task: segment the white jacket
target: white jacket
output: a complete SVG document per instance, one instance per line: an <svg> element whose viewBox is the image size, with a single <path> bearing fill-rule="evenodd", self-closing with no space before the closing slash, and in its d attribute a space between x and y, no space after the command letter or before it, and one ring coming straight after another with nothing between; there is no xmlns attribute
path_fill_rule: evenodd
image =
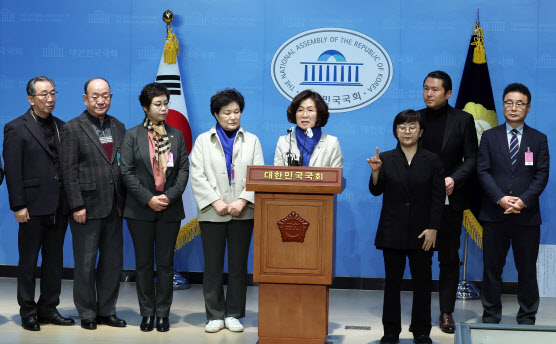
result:
<svg viewBox="0 0 556 344"><path fill-rule="evenodd" d="M315 167L343 167L343 158L338 138L322 132L320 140L313 152L308 166ZM287 166L287 158L286 153L289 151L291 139L291 151L298 160L300 153L297 145L295 131L280 137L277 143L274 159L274 166Z"/></svg>
<svg viewBox="0 0 556 344"><path fill-rule="evenodd" d="M258 138L253 134L243 131L242 127L239 128L234 141L232 161L235 177L230 186L229 184L224 151L214 125L209 131L199 135L195 142L190 157L190 177L193 193L199 209L198 221L226 222L232 219L245 220L254 218L254 192L246 191L246 174L248 165L264 165L263 152ZM238 218L229 214L222 216L218 215L211 204L215 201L220 199L228 204L240 198L247 200L247 204Z"/></svg>

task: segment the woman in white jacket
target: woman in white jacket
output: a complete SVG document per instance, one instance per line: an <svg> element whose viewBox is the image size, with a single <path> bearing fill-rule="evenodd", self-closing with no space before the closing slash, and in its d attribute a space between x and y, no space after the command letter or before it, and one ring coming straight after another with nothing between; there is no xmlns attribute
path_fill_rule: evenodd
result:
<svg viewBox="0 0 556 344"><path fill-rule="evenodd" d="M203 289L207 319L205 331L210 333L216 332L225 327L234 332L243 332L243 327L238 319L245 317L247 264L250 245L253 229L254 207L254 192L245 191L246 181L247 165L264 165L262 148L256 136L243 130L239 123L245 105L243 96L234 89L226 89L215 94L211 99L211 112L217 122L210 130L200 135L195 142L191 155L191 185L199 209L198 220L200 224L205 266L203 282ZM228 287L225 297L222 281L226 243L228 247Z"/></svg>
<svg viewBox="0 0 556 344"><path fill-rule="evenodd" d="M343 167L343 158L339 143L338 138L322 132L321 128L325 126L329 117L329 113L327 104L319 94L310 90L304 90L297 95L292 101L287 110L287 117L289 122L298 125L289 130L287 135L281 136L278 141L274 158L274 166L304 166L327 167Z"/></svg>

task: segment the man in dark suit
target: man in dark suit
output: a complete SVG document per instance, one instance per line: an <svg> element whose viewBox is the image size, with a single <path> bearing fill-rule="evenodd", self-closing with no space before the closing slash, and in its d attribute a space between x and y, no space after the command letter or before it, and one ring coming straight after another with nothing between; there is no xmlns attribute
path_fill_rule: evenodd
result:
<svg viewBox="0 0 556 344"><path fill-rule="evenodd" d="M61 131L62 144L61 167L64 184L72 214L70 226L72 232L75 267L74 272L74 302L81 319L81 327L87 329L97 329L97 322L116 327L126 327L126 322L116 316L116 304L118 296L123 257L122 213L124 202L124 190L120 179L119 153L125 132L125 126L115 118L107 114L112 96L108 82L101 78L93 78L85 83L83 98L87 109L79 116L66 123ZM94 271L99 252L98 267Z"/></svg>
<svg viewBox="0 0 556 344"><path fill-rule="evenodd" d="M501 299L502 273L508 251L511 244L518 273L518 302L520 306L516 319L519 324L535 324L537 310L539 305L539 296L536 272L536 262L539 250L541 217L539 202L539 197L547 184L549 175L549 151L546 135L528 126L524 122L531 107L531 94L527 87L516 82L507 86L503 93L505 123L483 133L479 150L477 164L478 177L485 193L479 218L483 227L483 257L484 269L481 296L484 311L482 317L483 323L500 323L502 308Z"/></svg>
<svg viewBox="0 0 556 344"><path fill-rule="evenodd" d="M17 296L23 328L32 331L40 331L40 323L51 323L57 325L72 325L75 321L61 316L56 309L59 303L63 263L63 244L68 224L68 211L60 176L59 150L60 146L59 128L65 123L52 115L56 100L55 83L43 75L30 80L27 85L28 102L32 105L26 113L5 125L3 149L6 177L10 206L19 224L18 244L19 258L17 281ZM40 250L42 254L40 296L38 302L34 302L35 290L34 272Z"/></svg>
<svg viewBox="0 0 556 344"><path fill-rule="evenodd" d="M424 117L426 129L422 137L422 147L439 155L445 171L446 199L442 220L437 236L436 246L440 268L439 283L440 329L444 332L452 334L455 330L455 325L452 315L455 305L456 295L459 279L460 264L459 253L461 230L463 218L463 210L467 208L466 182L475 169L476 157L478 146L475 124L472 115L461 110L456 109L447 104L452 92L452 82L450 76L442 71L435 71L428 74L423 83L423 97L427 107L419 111Z"/></svg>

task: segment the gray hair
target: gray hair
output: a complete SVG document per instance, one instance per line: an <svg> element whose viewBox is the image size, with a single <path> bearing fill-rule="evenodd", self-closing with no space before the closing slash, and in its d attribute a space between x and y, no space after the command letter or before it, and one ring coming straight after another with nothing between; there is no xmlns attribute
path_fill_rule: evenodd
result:
<svg viewBox="0 0 556 344"><path fill-rule="evenodd" d="M30 96L35 96L36 94L36 88L35 86L36 82L41 82L45 81L49 82L55 89L55 84L53 80L45 76L39 76L32 78L27 84L26 91L29 97Z"/></svg>

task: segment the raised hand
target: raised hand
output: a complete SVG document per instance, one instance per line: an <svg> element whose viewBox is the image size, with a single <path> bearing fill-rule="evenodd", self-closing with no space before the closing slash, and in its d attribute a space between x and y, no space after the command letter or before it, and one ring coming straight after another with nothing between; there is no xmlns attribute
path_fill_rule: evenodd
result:
<svg viewBox="0 0 556 344"><path fill-rule="evenodd" d="M376 147L376 156L366 159L370 167L372 168L373 172L376 171L377 171L381 168L382 164L382 162L379 156L379 149L380 148Z"/></svg>

